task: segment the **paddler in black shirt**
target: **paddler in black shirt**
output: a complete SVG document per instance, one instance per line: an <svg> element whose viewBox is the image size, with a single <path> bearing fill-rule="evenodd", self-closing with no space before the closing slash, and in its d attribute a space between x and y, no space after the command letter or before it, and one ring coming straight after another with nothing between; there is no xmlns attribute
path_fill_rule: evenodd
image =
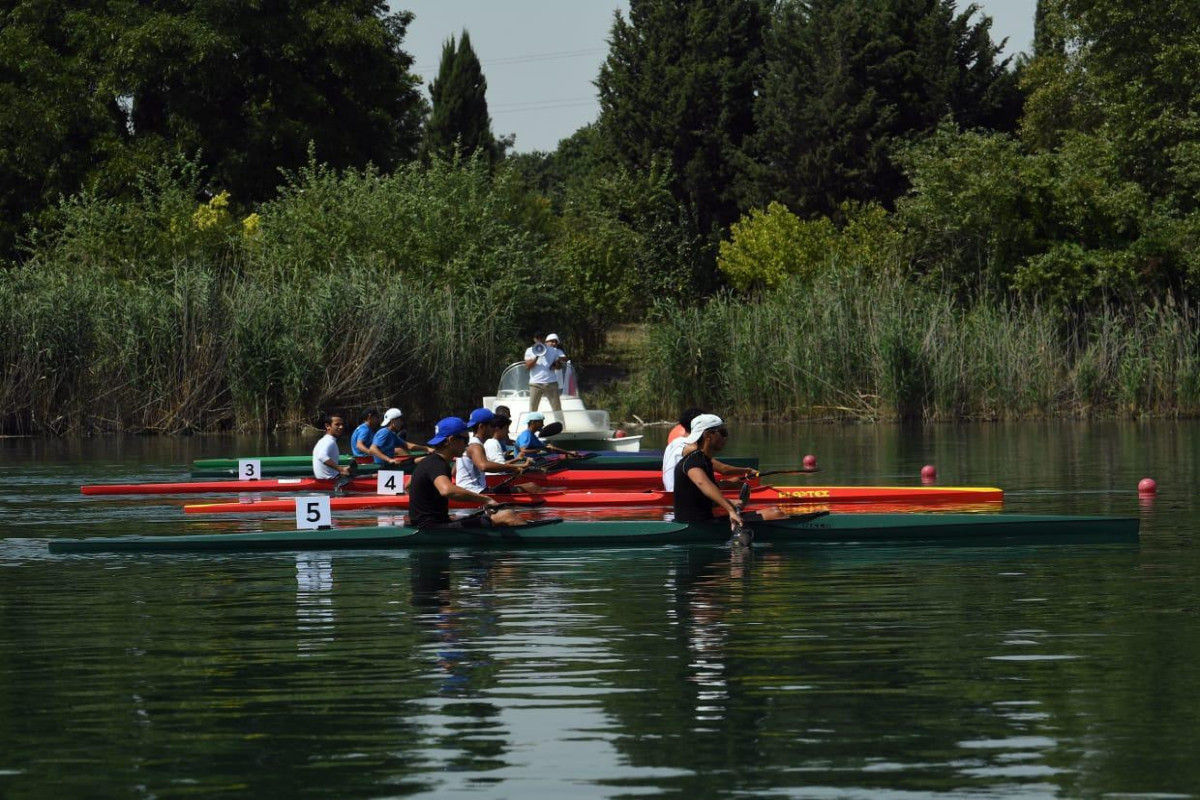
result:
<svg viewBox="0 0 1200 800"><path fill-rule="evenodd" d="M710 414L702 414L692 419L690 432L684 440L689 444L696 444L696 449L682 459L675 467L674 513L676 522L701 522L715 519L714 507L718 506L728 511L731 528L743 526L743 520L738 508L722 492L716 482L713 466L713 456L725 447L729 433L720 417Z"/></svg>
<svg viewBox="0 0 1200 800"><path fill-rule="evenodd" d="M449 514L449 499L479 502L486 507L498 505L495 498L473 492L456 485L451 478L451 464L465 452L468 442L469 430L466 422L455 416L438 421L434 437L427 441L433 452L416 466L409 485L410 501L409 521L411 526L428 529L438 528L449 529L478 528L525 525L524 520L512 510L497 511L488 516L471 516L451 521Z"/></svg>

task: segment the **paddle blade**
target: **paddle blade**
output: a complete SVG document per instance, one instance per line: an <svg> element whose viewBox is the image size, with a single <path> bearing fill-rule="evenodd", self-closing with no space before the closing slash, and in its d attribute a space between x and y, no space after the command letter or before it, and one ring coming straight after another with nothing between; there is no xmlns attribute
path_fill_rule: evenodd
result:
<svg viewBox="0 0 1200 800"><path fill-rule="evenodd" d="M751 496L751 485L747 482L743 482L739 494L739 507L745 507L749 501Z"/></svg>
<svg viewBox="0 0 1200 800"><path fill-rule="evenodd" d="M541 431L541 435L548 437L551 437L560 434L563 430L563 426L562 422L555 421L557 422L552 422L545 426Z"/></svg>

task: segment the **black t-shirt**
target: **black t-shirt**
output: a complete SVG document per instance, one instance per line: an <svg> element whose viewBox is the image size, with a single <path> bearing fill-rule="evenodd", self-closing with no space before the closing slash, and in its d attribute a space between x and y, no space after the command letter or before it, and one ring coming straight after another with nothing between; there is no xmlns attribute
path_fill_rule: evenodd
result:
<svg viewBox="0 0 1200 800"><path fill-rule="evenodd" d="M696 450L679 461L675 468L674 516L677 521L691 522L715 519L712 500L705 496L687 474L689 470L698 467L704 470L705 474L715 483L715 476L711 460L701 450Z"/></svg>
<svg viewBox="0 0 1200 800"><path fill-rule="evenodd" d="M413 472L409 487L410 500L409 509L410 526L418 527L432 525L443 525L450 521L448 499L442 496L435 486L435 480L440 476L450 477L451 473L450 465L438 453L432 453L420 461Z"/></svg>

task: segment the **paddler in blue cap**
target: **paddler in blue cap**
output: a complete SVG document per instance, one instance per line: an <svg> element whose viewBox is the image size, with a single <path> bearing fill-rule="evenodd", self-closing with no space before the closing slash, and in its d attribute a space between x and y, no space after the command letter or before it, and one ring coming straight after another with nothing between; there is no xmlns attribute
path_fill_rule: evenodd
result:
<svg viewBox="0 0 1200 800"><path fill-rule="evenodd" d="M409 521L411 526L429 529L461 529L525 525L524 520L512 510L495 511L489 515L473 516L452 520L449 515L449 503L450 499L479 502L486 508L498 505L495 498L455 485L451 477L451 464L465 453L469 439L469 428L465 421L455 416L441 419L435 428L435 434L428 443L432 450L429 456L421 460L414 471L409 485L410 503Z"/></svg>
<svg viewBox="0 0 1200 800"><path fill-rule="evenodd" d="M485 442L491 440L494 434L496 417L492 411L486 408L478 408L472 412L467 422L470 435L465 453L457 460L455 475L456 484L473 492L484 493L487 489L487 473L503 473L521 474L528 465L528 460L521 460L510 462L496 461L488 457L485 448Z"/></svg>
<svg viewBox="0 0 1200 800"><path fill-rule="evenodd" d="M545 417L540 411L526 415L527 428L518 435L516 442L516 449L519 457L526 457L548 452L558 453L572 457L579 457L578 452L564 449L540 439L537 435L544 425Z"/></svg>

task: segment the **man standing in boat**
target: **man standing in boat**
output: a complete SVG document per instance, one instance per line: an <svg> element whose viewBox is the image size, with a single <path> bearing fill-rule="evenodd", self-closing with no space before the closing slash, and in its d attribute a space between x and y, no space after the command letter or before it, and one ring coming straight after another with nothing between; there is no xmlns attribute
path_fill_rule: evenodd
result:
<svg viewBox="0 0 1200 800"><path fill-rule="evenodd" d="M325 433L318 441L314 447L312 461L314 477L322 480L330 480L350 475L350 467L340 465L340 455L336 439L343 434L345 425L343 417L339 415L332 415L325 413L318 419L318 425L323 428Z"/></svg>
<svg viewBox="0 0 1200 800"><path fill-rule="evenodd" d="M553 411L561 411L560 389L555 371L566 363L565 353L557 348L558 336L552 333L543 341L540 334L535 334L533 345L525 351L524 361L529 373L529 411L538 411L542 397L546 396Z"/></svg>
<svg viewBox="0 0 1200 800"><path fill-rule="evenodd" d="M438 422L435 428L435 435L428 441L432 452L417 465L409 485L410 503L410 526L427 529L455 529L525 525L524 520L512 510L496 511L489 516L470 516L454 520L449 518L449 503L450 499L479 502L487 508L497 505L495 498L471 491L455 484L451 478L451 464L463 455L467 447L469 430L466 422L456 417L449 417Z"/></svg>

